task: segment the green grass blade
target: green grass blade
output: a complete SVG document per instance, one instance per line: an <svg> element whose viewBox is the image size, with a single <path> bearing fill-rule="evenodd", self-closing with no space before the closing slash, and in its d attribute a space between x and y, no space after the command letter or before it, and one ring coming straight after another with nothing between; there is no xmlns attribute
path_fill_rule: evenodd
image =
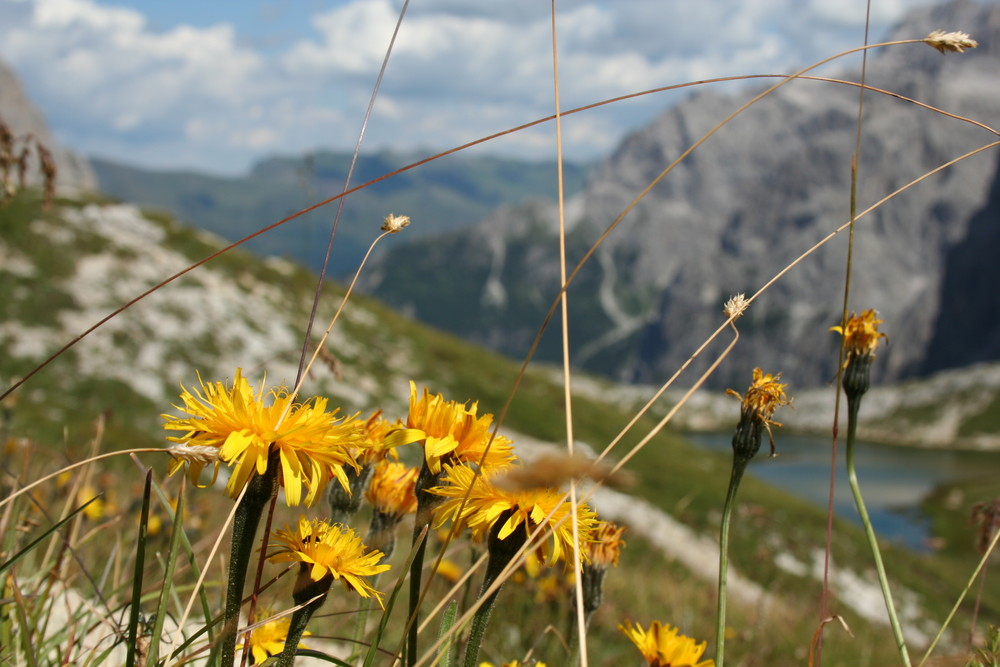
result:
<svg viewBox="0 0 1000 667"><path fill-rule="evenodd" d="M148 535L148 523L151 492L152 470L151 468L146 471L137 543L132 595L128 629L128 635L126 667L134 667L136 662L137 642L137 634L141 604L145 554Z"/></svg>
<svg viewBox="0 0 1000 667"><path fill-rule="evenodd" d="M352 667L351 664L340 659L315 650L298 648L296 651L296 657L308 657L313 658L343 667Z"/></svg>
<svg viewBox="0 0 1000 667"><path fill-rule="evenodd" d="M182 478L177 500L177 504L173 519L172 531L162 588L159 597L151 639L148 651L147 664L156 662L159 658L159 642L167 613L168 602L173 589L173 578L183 530L184 493L186 486Z"/></svg>
<svg viewBox="0 0 1000 667"><path fill-rule="evenodd" d="M27 545L21 550L4 563L0 565L0 575L33 549L41 542L45 540L64 525L70 521L92 503L100 498L100 495L93 498L84 504L70 512L66 517L50 527L40 536Z"/></svg>
<svg viewBox="0 0 1000 667"><path fill-rule="evenodd" d="M195 577L200 577L201 573L193 548L188 538L186 533L182 530L180 534L181 545L183 546L190 567ZM198 593L202 608L204 619L212 619L211 609L206 591L203 587ZM163 507L168 510L171 508L169 500L167 496L159 484L154 483L153 487ZM214 645L215 641L214 624L210 623L206 627L209 643Z"/></svg>
<svg viewBox="0 0 1000 667"><path fill-rule="evenodd" d="M20 635L20 641L25 657L25 661L28 667L36 667L37 663L34 655L32 637L33 633L29 632L30 627L24 600L16 583L16 581L12 581L12 590L15 600L17 618L23 629Z"/></svg>

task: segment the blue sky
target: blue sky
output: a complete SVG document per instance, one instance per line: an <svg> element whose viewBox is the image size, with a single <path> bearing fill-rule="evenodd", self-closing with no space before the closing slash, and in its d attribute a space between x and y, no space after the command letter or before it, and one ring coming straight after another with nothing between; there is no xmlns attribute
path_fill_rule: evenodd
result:
<svg viewBox="0 0 1000 667"><path fill-rule="evenodd" d="M323 148L350 149L354 144L377 73L403 0L170 0L0 0L0 57L15 70L61 142L82 153L140 165L237 173L264 156ZM568 108L643 89L716 76L787 71L861 43L865 2L856 0L558 0L557 11L562 106ZM543 0L411 0L365 139L365 149L443 149L553 112L550 3ZM569 159L592 159L609 153L625 134L664 109L675 99L661 95L567 118L563 128L566 154ZM553 127L545 126L491 143L486 151L531 158L554 157ZM877 37L907 10L927 0L873 0L874 33Z"/></svg>

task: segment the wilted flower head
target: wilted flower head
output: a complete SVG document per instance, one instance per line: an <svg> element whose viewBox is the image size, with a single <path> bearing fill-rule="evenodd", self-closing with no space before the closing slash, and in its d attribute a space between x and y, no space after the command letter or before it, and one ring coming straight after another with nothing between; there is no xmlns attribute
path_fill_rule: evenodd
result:
<svg viewBox="0 0 1000 667"><path fill-rule="evenodd" d="M887 334L878 331L878 326L884 322L878 318L876 311L872 309L864 310L859 316L852 313L845 326L832 326L829 331L839 332L844 338L844 346L849 362L851 358L862 357L869 357L874 358L874 353L881 339L887 339Z"/></svg>
<svg viewBox="0 0 1000 667"><path fill-rule="evenodd" d="M650 667L714 667L714 660L699 661L707 646L706 642L696 643L694 639L679 634L679 629L653 621L648 631L644 630L638 624L633 626L629 620L617 627L636 645Z"/></svg>
<svg viewBox="0 0 1000 667"><path fill-rule="evenodd" d="M788 385L779 383L781 373L774 375L766 374L759 368L755 368L752 375L753 381L743 396L728 388L726 393L740 399L742 406L742 414L755 421L772 425L781 426L770 419L777 408L790 403L784 389Z"/></svg>
<svg viewBox="0 0 1000 667"><path fill-rule="evenodd" d="M383 225L381 226L381 230L391 233L397 233L406 227L410 225L410 217L403 215L398 216L392 213L390 213L385 219Z"/></svg>
<svg viewBox="0 0 1000 667"><path fill-rule="evenodd" d="M933 31L925 37L923 41L943 54L947 52L953 52L962 53L967 48L969 49L978 47L978 42L972 39L968 33L957 31L946 32L942 30L938 29Z"/></svg>
<svg viewBox="0 0 1000 667"><path fill-rule="evenodd" d="M619 526L613 522L601 520L597 525L591 541L586 544L586 552L592 565L606 568L610 565L617 567L621 550L626 544L621 538L625 530L624 526Z"/></svg>
<svg viewBox="0 0 1000 667"><path fill-rule="evenodd" d="M858 399L866 393L870 385L870 368L875 356L875 351L881 339L887 338L886 334L878 331L878 325L882 323L874 310L869 309L858 315L852 315L844 326L836 326L829 329L842 334L844 348L846 355L842 383L849 402Z"/></svg>
<svg viewBox="0 0 1000 667"><path fill-rule="evenodd" d="M584 545L584 555L585 561L581 570L581 582L583 607L588 616L597 610L603 601L603 587L605 576L609 566L617 567L621 549L625 546L621 536L625 529L609 521L599 521L590 541ZM574 607L577 606L576 596L572 597Z"/></svg>
<svg viewBox="0 0 1000 667"><path fill-rule="evenodd" d="M790 403L785 391L786 384L779 383L782 374L764 374L760 367L753 370L753 380L746 393L742 396L734 390L728 388L726 393L739 399L741 403L741 415L733 440L734 451L738 457L748 460L754 456L759 448L763 430L769 434L772 456L774 452L774 442L770 426L782 426L771 419L776 408Z"/></svg>

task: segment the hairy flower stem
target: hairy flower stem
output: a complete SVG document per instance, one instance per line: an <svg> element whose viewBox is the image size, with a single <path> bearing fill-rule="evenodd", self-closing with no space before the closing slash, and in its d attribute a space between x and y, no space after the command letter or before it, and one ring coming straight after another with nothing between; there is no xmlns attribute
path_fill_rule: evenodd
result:
<svg viewBox="0 0 1000 667"><path fill-rule="evenodd" d="M854 463L854 451L861 398L860 394L854 396L848 395L848 424L846 444L846 461L849 484L872 552L893 634L904 666L909 667L911 663L893 601L886 574L875 534L861 494Z"/></svg>
<svg viewBox="0 0 1000 667"><path fill-rule="evenodd" d="M418 638L418 618L422 584L422 572L426 549L427 539L420 540L420 535L431 523L434 507L442 500L427 491L439 482L440 474L433 474L424 461L415 488L418 505L414 523L413 540L416 550L411 565L410 576L409 614L408 619L409 627L407 640L406 665L412 667L417 662Z"/></svg>
<svg viewBox="0 0 1000 667"><path fill-rule="evenodd" d="M501 540L498 535L512 513L509 509L498 517L491 528L488 543L489 557L480 596L483 597L515 556L527 540L527 530L522 526ZM480 648L496 600L502 588L502 584L484 599L477 610L470 624L470 632L465 654L464 667L477 667Z"/></svg>
<svg viewBox="0 0 1000 667"><path fill-rule="evenodd" d="M726 499L724 505L720 530L720 551L717 611L717 626L715 660L716 667L723 667L726 620L728 554L730 522L738 488L749 460L735 455Z"/></svg>
<svg viewBox="0 0 1000 667"><path fill-rule="evenodd" d="M326 600L326 594L331 585L332 577L328 575L319 581L308 581L308 567L300 567L300 581L306 580L307 583L293 594L293 600L298 605L309 603L293 612L283 651L278 657L276 667L293 667L298 645L311 618L315 611L319 609Z"/></svg>
<svg viewBox="0 0 1000 667"><path fill-rule="evenodd" d="M227 588L223 630L221 638L221 664L225 667L229 667L235 663L235 648L244 586L257 529L264 509L270 500L277 480L277 474L279 466L278 453L274 451L269 458L266 472L262 475L254 474L248 483L246 493L237 507L233 521L231 553L227 582Z"/></svg>
<svg viewBox="0 0 1000 667"><path fill-rule="evenodd" d="M583 590L584 610L584 620L583 627L585 632L589 627L592 617L603 600L603 582L607 570L605 566L596 566L592 563L585 562L581 569L581 578ZM569 644L572 648L569 665L580 665L580 644L579 637L580 627L578 623L574 622L577 612L576 596L571 596L571 603L572 616L567 634L570 638Z"/></svg>

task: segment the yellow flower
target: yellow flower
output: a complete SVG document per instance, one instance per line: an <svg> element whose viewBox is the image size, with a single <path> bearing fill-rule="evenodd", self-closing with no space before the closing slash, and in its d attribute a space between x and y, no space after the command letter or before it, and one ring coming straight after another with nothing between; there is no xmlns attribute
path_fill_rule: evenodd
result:
<svg viewBox="0 0 1000 667"><path fill-rule="evenodd" d="M537 489L510 491L498 488L481 476L477 478L473 469L463 465L445 465L444 485L431 488L429 492L447 498L436 510L435 516L438 527L448 520L468 526L475 540L480 540L489 533L501 515L509 515L497 534L497 539L504 540L519 528L528 536L541 524L544 528L537 538L540 548L550 564L562 559L569 562L573 551L573 527L571 523L571 504L562 492L551 489ZM585 504L580 504L577 509L577 530L581 545L591 540L597 522L596 513Z"/></svg>
<svg viewBox="0 0 1000 667"><path fill-rule="evenodd" d="M657 621L653 621L648 632L638 625L633 626L629 620L623 625L618 625L619 629L634 643L648 663L649 667L714 667L714 660L698 661L706 648L706 641L698 645L694 639L678 634L678 630L668 625L662 625Z"/></svg>
<svg viewBox="0 0 1000 667"><path fill-rule="evenodd" d="M440 561L436 574L448 582L452 584L456 583L461 578L463 571L459 565L450 559L445 558Z"/></svg>
<svg viewBox="0 0 1000 667"><path fill-rule="evenodd" d="M375 464L391 455L398 459L394 447L416 441L416 434L409 441L404 437L387 438L389 435L398 430L397 426L384 418L382 410L377 410L363 424L361 448L356 457L360 466Z"/></svg>
<svg viewBox="0 0 1000 667"><path fill-rule="evenodd" d="M294 396L283 386L272 389L270 405L265 404L263 387L255 392L238 368L232 385L229 389L223 382L209 383L200 382L202 389L184 390L181 396L184 406L174 406L188 414L185 418L162 414L165 429L185 432L182 436L166 438L190 452L201 448L216 448L219 459L234 468L226 488L231 497L237 497L254 472L264 475L270 454L277 451L281 468L280 478L289 507L301 504L312 505L321 495L327 483L334 477L347 489L349 484L342 466L347 465L358 469L350 450L361 442L360 428L355 417L336 417L337 410L326 412L327 399L315 398L303 403L294 403ZM195 484L209 458L193 458L181 455L171 466L171 475L187 462L191 479Z"/></svg>
<svg viewBox="0 0 1000 667"><path fill-rule="evenodd" d="M414 490L415 485L419 472L418 468L410 467L400 463L383 460L375 468L365 496L369 502L377 512L399 516L415 512L417 508L417 501Z"/></svg>
<svg viewBox="0 0 1000 667"><path fill-rule="evenodd" d="M477 415L478 403L464 404L453 401L445 401L441 394L430 395L427 389L418 397L415 383L410 381L411 392L406 430L418 434L417 440L423 440L426 464L432 474L440 473L442 460L451 463L469 462L478 464L491 440L490 426L493 420L493 414ZM493 440L483 465L486 468L508 465L514 457L510 440L498 434ZM403 435L392 434L397 438Z"/></svg>
<svg viewBox="0 0 1000 667"><path fill-rule="evenodd" d="M501 667L528 667L528 665L532 665L534 667L546 667L546 663L542 662L536 662L522 663L517 660L512 660L514 661L502 663ZM493 663L487 662L481 662L479 667L494 667Z"/></svg>
<svg viewBox="0 0 1000 667"><path fill-rule="evenodd" d="M874 358L874 353L881 339L888 338L886 334L878 331L878 326L884 322L878 318L876 311L872 309L867 309L859 315L852 314L845 326L834 326L829 329L841 334L844 338L844 344L848 361L854 358L869 357Z"/></svg>
<svg viewBox="0 0 1000 667"><path fill-rule="evenodd" d="M105 517L107 514L106 500L102 497L94 486L88 484L81 487L77 494L77 503L81 505L93 500L83 511L83 514L89 519L97 521Z"/></svg>
<svg viewBox="0 0 1000 667"><path fill-rule="evenodd" d="M346 589L355 591L364 598L374 597L382 607L382 595L370 585L366 578L388 570L390 565L378 563L384 555L380 550L365 551L366 547L353 530L345 526L329 524L322 519L310 521L301 516L296 530L289 529L277 531L274 541L269 545L278 549L267 557L273 562L299 562L310 569L310 579L315 582L329 576L341 581Z"/></svg>
<svg viewBox="0 0 1000 667"><path fill-rule="evenodd" d="M260 609L255 615L255 623L265 622L251 630L247 642L250 648L253 665L261 664L270 657L280 654L284 648L290 624L290 617L286 616L272 620L264 621L275 614L271 609ZM305 644L300 643L297 648L307 648ZM310 636L311 632L305 631L302 636ZM243 644L237 646L237 650L243 650Z"/></svg>
<svg viewBox="0 0 1000 667"><path fill-rule="evenodd" d="M592 565L606 568L609 564L617 567L621 550L625 544L621 537L626 528L609 521L600 521L594 533L592 540L585 545L587 554Z"/></svg>

